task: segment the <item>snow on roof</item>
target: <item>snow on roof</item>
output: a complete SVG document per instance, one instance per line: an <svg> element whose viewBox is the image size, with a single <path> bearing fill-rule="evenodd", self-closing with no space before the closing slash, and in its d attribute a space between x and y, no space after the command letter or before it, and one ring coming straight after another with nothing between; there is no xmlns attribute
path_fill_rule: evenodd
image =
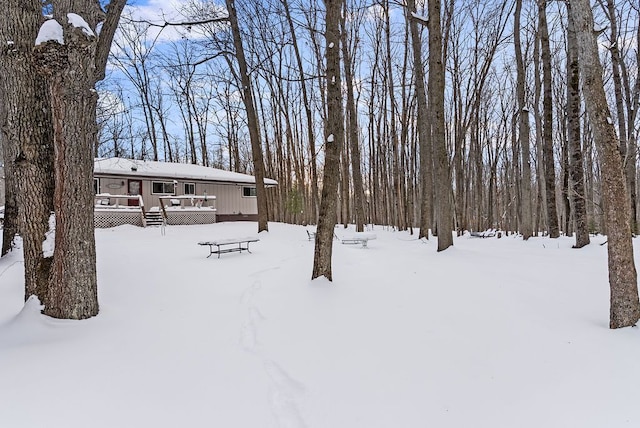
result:
<svg viewBox="0 0 640 428"><path fill-rule="evenodd" d="M115 158L99 158L94 160L94 173L105 175L118 175L180 179L192 179L219 182L242 183L255 184L255 176L197 165L165 162L135 160L113 157ZM271 179L265 178L265 185L278 185L277 181Z"/></svg>

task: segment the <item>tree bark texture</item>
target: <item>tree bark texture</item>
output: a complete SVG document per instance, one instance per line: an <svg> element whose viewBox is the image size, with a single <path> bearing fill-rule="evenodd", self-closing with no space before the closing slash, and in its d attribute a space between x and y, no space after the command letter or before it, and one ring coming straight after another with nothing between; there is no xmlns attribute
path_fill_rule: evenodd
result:
<svg viewBox="0 0 640 428"><path fill-rule="evenodd" d="M431 132L436 172L435 193L437 218L436 219L438 238L438 251L442 251L453 245L453 212L451 198L452 190L447 149L446 145L444 107L445 72L442 54L443 50L441 26L441 0L428 0L429 21L428 25L429 33L429 96L431 112Z"/></svg>
<svg viewBox="0 0 640 428"><path fill-rule="evenodd" d="M516 92L519 112L518 117L518 133L520 146L521 168L521 224L520 231L524 240L528 240L533 234L533 223L531 177L530 135L529 110L526 104L525 93L525 83L526 77L521 45L521 38L520 34L521 28L520 22L521 18L522 0L516 0L515 14L514 19L514 43L517 72Z"/></svg>
<svg viewBox="0 0 640 428"><path fill-rule="evenodd" d="M581 138L580 113L581 106L579 88L579 71L577 45L575 30L571 13L568 17L567 40L567 137L568 141L570 185L569 194L573 206L576 242L573 248L582 248L590 243L587 219L585 186L584 179L583 156L581 145ZM567 3L569 10L571 9L571 4Z"/></svg>
<svg viewBox="0 0 640 428"><path fill-rule="evenodd" d="M326 100L327 114L325 130L325 160L321 203L315 244L314 261L312 279L323 276L332 282L332 253L334 229L336 222L338 195L338 188L341 146L344 138L344 125L343 114L340 65L340 30L339 25L342 6L342 0L326 0L326 28L325 32L326 46Z"/></svg>
<svg viewBox="0 0 640 428"><path fill-rule="evenodd" d="M0 116L0 123L4 147L9 191L13 192L11 202L15 204L17 220L12 226L12 205L8 205L6 227L7 240L13 235L12 227L16 225L22 237L25 266L25 299L34 294L46 305L46 291L49 274L50 259L43 254L42 244L49 226L49 218L53 209L53 142L51 124L51 112L45 79L36 72L36 63L32 51L42 18L41 1L30 1L25 4L2 0L0 4L3 16L0 20L0 39L8 41L0 53Z"/></svg>
<svg viewBox="0 0 640 428"><path fill-rule="evenodd" d="M627 129L627 124L625 113L623 91L623 82L621 74L621 69L622 61L618 44L618 28L615 3L613 0L607 0L607 8L610 25L610 46L612 78L614 85L615 102L618 130L618 136L620 140L620 149L627 181L627 188L631 212L631 224L632 232L635 233L637 228L636 198L635 183L636 153L635 142L626 140L628 136ZM635 126L633 122L629 122L629 126L633 127Z"/></svg>
<svg viewBox="0 0 640 428"><path fill-rule="evenodd" d="M420 172L421 194L420 201L419 238L429 238L429 231L431 223L431 201L433 197L433 160L430 133L428 104L426 95L425 84L425 76L422 59L422 40L416 20L411 14L409 17L409 27L411 35L414 71L414 80L417 105L417 130L419 143L420 157ZM415 0L408 0L407 3L410 14L417 13L416 9Z"/></svg>
<svg viewBox="0 0 640 428"><path fill-rule="evenodd" d="M13 249L15 237L18 235L18 209L16 201L16 177L11 165L8 162L4 164L5 184L5 199L4 204L5 208L3 224L3 234L2 247L0 253L0 258L6 255ZM7 151L8 148L6 143L3 143L3 154ZM0 109L2 109L1 104ZM1 133L0 138L2 138Z"/></svg>
<svg viewBox="0 0 640 428"><path fill-rule="evenodd" d="M630 221L630 213L626 185L619 148L619 143L605 94L602 76L602 66L599 60L597 38L594 29L593 14L588 0L571 0L571 14L573 18L576 32L580 72L583 79L583 93L587 112L589 116L594 138L601 160L602 197L607 225L608 245L608 258L610 293L610 328L617 328L635 325L640 317L640 304L638 296L637 274L634 262Z"/></svg>
<svg viewBox="0 0 640 428"><path fill-rule="evenodd" d="M83 319L95 316L98 311L93 202L93 179L94 149L97 143L97 125L96 118L97 94L95 87L96 82L103 77L106 59L125 0L114 0L109 3L106 14L101 9L99 3L88 0L53 0L52 4L54 19L62 26L64 42L48 41L35 47L40 74L48 80L51 107L54 150L55 187L53 204L55 212L55 246L48 287L46 293L44 313L55 318L72 319ZM72 19L71 12L83 18L89 28L78 28L76 19ZM100 21L103 25L101 31L97 37L95 31Z"/></svg>
<svg viewBox="0 0 640 428"><path fill-rule="evenodd" d="M97 136L95 113L97 102L97 94L94 89L95 79L95 51L97 43L96 37L85 33L68 22L67 13L74 11L83 13L71 4L54 4L54 18L64 27L64 45L52 40L35 47L41 60L42 72L49 80L53 122L55 178L54 206L55 210L55 249L50 281L44 313L55 318L72 319L83 319L97 315L98 311L94 227L93 220L93 150Z"/></svg>
<svg viewBox="0 0 640 428"><path fill-rule="evenodd" d="M541 49L541 56L543 72L543 128L542 132L544 183L546 191L546 206L549 237L554 238L559 237L559 228L555 187L555 169L553 147L553 103L552 96L553 92L551 68L551 57L548 27L546 15L546 10L547 0L538 0L539 22L539 26Z"/></svg>

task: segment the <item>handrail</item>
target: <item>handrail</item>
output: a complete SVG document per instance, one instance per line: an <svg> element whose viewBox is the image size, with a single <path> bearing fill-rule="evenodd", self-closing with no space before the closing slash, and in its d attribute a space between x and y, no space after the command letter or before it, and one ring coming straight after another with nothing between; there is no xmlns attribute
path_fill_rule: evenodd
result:
<svg viewBox="0 0 640 428"><path fill-rule="evenodd" d="M161 196L159 199L162 214L163 218L163 222L167 223L166 222L167 218L167 215L164 204L163 199Z"/></svg>
<svg viewBox="0 0 640 428"><path fill-rule="evenodd" d="M134 200L138 200L138 208L140 212L142 224L146 228L146 215L145 211L144 202L142 195L115 195L107 193L100 193L94 195L94 201L101 199L115 199L115 207L119 208L120 203L119 199ZM94 205L95 208L95 202Z"/></svg>
<svg viewBox="0 0 640 428"><path fill-rule="evenodd" d="M137 195L138 197L140 210L141 212L141 219L143 227L146 227L146 218L144 206L144 202L142 196L143 195Z"/></svg>

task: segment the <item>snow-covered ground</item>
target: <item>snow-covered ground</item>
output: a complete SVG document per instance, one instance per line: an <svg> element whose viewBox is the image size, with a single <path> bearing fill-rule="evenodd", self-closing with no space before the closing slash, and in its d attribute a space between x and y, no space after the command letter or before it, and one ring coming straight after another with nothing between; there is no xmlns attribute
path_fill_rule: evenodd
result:
<svg viewBox="0 0 640 428"><path fill-rule="evenodd" d="M121 227L96 231L99 281L100 315L81 322L50 319L40 314L35 300L22 305L23 267L19 250L0 260L0 427L15 428L265 427L384 428L422 427L563 428L640 427L640 331L636 328L608 330L608 289L604 237L594 237L592 245L580 250L571 249L573 239L521 238L455 238L455 247L437 254L435 240L423 242L408 234L375 227L376 238L367 249L334 241L333 281L310 280L314 247L303 227L273 223L247 253L207 258L208 248L195 245L200 240L251 235L257 231L256 223L223 223L212 225L167 227L164 237L158 228ZM339 238L351 232L336 228Z"/></svg>

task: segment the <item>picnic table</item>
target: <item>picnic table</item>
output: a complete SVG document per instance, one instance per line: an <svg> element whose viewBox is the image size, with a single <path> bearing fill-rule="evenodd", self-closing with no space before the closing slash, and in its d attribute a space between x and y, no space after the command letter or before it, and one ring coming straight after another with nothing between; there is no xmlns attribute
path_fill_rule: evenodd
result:
<svg viewBox="0 0 640 428"><path fill-rule="evenodd" d="M491 237L495 237L496 235L496 229L487 229L487 230L480 232L473 232L475 231L470 232L470 236L473 237L486 238Z"/></svg>
<svg viewBox="0 0 640 428"><path fill-rule="evenodd" d="M217 254L219 259L221 254L225 253L246 251L250 253L249 247L250 243L259 241L259 238L255 237L246 237L242 238L233 238L219 239L211 241L204 241L198 242L198 245L208 246L210 251L208 258L213 254Z"/></svg>
<svg viewBox="0 0 640 428"><path fill-rule="evenodd" d="M364 232L357 232L349 236L341 239L342 244L361 244L364 249L368 246L368 241L376 239L376 235L372 233Z"/></svg>

